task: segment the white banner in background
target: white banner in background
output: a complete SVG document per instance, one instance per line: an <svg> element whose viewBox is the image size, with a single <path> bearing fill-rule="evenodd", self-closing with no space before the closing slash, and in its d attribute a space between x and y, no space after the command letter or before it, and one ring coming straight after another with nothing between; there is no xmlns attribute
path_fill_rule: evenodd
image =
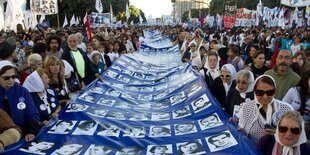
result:
<svg viewBox="0 0 310 155"><path fill-rule="evenodd" d="M57 14L58 12L58 4L57 0L31 0L31 10L38 14L39 15L46 15Z"/></svg>
<svg viewBox="0 0 310 155"><path fill-rule="evenodd" d="M95 28L103 26L108 27L110 27L110 13L98 13L92 12L89 16L90 21L91 25L91 28Z"/></svg>
<svg viewBox="0 0 310 155"><path fill-rule="evenodd" d="M281 0L281 4L284 5L292 7L304 7L308 5L310 5L310 0Z"/></svg>
<svg viewBox="0 0 310 155"><path fill-rule="evenodd" d="M245 8L240 8L242 9L237 9L236 18L235 26L243 26L250 27L254 25L255 25L256 15L256 11L253 10L249 10Z"/></svg>

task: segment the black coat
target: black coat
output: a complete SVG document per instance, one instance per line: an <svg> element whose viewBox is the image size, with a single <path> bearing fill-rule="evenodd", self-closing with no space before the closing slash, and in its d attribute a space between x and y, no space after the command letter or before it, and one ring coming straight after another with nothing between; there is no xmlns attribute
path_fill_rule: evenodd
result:
<svg viewBox="0 0 310 155"><path fill-rule="evenodd" d="M213 82L211 86L211 91L214 96L222 106L223 108L226 100L226 92L221 78L219 77L217 77ZM233 80L230 89L235 88L236 86L235 80Z"/></svg>
<svg viewBox="0 0 310 155"><path fill-rule="evenodd" d="M230 89L226 98L225 105L224 104L225 110L231 117L233 115L234 107L235 105L239 105L244 102L245 102L245 98L244 100L240 95L239 91L234 87ZM246 98L248 98L252 100L254 99L254 95L253 91L246 93Z"/></svg>
<svg viewBox="0 0 310 155"><path fill-rule="evenodd" d="M95 74L98 73L94 65L90 60L86 54L84 53L82 49L78 48L78 51L82 54L85 64L85 77L83 78L78 74L79 79L80 83L82 80L86 86L87 85L92 82L92 81L96 79L96 78ZM70 53L71 49L68 47L67 47L62 54L61 59L66 60L73 68L75 73L78 73L77 70L74 60L71 55Z"/></svg>

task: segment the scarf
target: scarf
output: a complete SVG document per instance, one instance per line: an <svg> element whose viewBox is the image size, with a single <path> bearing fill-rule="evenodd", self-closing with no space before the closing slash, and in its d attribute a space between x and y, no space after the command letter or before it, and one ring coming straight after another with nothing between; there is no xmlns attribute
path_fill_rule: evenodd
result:
<svg viewBox="0 0 310 155"><path fill-rule="evenodd" d="M24 87L30 92L41 92L45 91L45 87L43 82L40 76L37 71L35 71L31 73L25 80L23 84L23 88Z"/></svg>

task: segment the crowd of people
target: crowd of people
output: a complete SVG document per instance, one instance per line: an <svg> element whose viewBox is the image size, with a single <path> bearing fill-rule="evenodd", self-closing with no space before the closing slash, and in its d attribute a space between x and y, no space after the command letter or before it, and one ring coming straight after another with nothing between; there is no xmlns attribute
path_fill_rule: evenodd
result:
<svg viewBox="0 0 310 155"><path fill-rule="evenodd" d="M272 151L304 154L310 147L304 144L310 136L310 61L310 49L304 43L309 43L310 37L309 28L300 28L285 30L278 28L266 29L262 27L245 28L241 27L228 30L219 30L206 28L193 30L180 27L166 27L154 26L152 27L100 28L94 30L92 40L87 41L83 34L82 28L76 27L65 28L57 31L53 29L24 31L18 27L17 32L0 32L0 141L0 153L7 146L16 142L22 138L28 142L33 140L41 127L48 126L57 120L59 114L73 95L95 80L103 80L102 73L116 61L122 54L138 52L145 39L143 34L145 29L156 29L164 36L170 39L175 45L179 45L180 55L184 63L191 63L193 69L200 73L205 80L208 87L224 111L231 116L234 123L238 124L241 132L245 132L253 142L260 146L264 145L263 141L274 139L271 148L260 147L264 153ZM287 40L293 40L293 44L289 47Z"/></svg>

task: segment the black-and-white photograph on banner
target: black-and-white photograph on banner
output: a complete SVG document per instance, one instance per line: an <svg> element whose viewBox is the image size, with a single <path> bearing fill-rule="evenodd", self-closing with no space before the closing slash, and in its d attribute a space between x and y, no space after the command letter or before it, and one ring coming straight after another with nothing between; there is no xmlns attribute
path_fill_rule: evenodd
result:
<svg viewBox="0 0 310 155"><path fill-rule="evenodd" d="M177 149L178 155L199 155L206 154L205 149L203 146L202 142L199 138L198 140L189 141L187 142L177 143Z"/></svg>
<svg viewBox="0 0 310 155"><path fill-rule="evenodd" d="M197 99L191 103L191 105L195 113L199 112L211 106L211 101L210 103L209 99L206 94L204 94Z"/></svg>
<svg viewBox="0 0 310 155"><path fill-rule="evenodd" d="M175 119L179 118L183 118L187 116L190 116L191 114L191 112L189 106L185 106L180 109L178 109L174 110L172 114L173 114L173 118Z"/></svg>
<svg viewBox="0 0 310 155"><path fill-rule="evenodd" d="M139 72L135 72L133 75L133 77L140 79L142 79L142 81L145 77L145 75L143 73Z"/></svg>
<svg viewBox="0 0 310 155"><path fill-rule="evenodd" d="M146 132L145 127L141 126L134 126L126 128L126 130L125 130L123 135L124 137L129 136L127 137L141 138L145 137Z"/></svg>
<svg viewBox="0 0 310 155"><path fill-rule="evenodd" d="M115 155L142 155L143 148L138 146L129 146L131 147L127 147L119 148Z"/></svg>
<svg viewBox="0 0 310 155"><path fill-rule="evenodd" d="M81 121L75 130L72 134L75 135L93 135L96 130L98 125L96 121L92 120L83 120L85 121Z"/></svg>
<svg viewBox="0 0 310 155"><path fill-rule="evenodd" d="M85 155L112 155L113 147L109 146L101 145L97 145L94 144L90 145L90 146L84 154Z"/></svg>
<svg viewBox="0 0 310 155"><path fill-rule="evenodd" d="M202 89L202 86L200 82L198 82L196 83L190 87L188 94L189 97L193 95Z"/></svg>
<svg viewBox="0 0 310 155"><path fill-rule="evenodd" d="M141 104L136 104L138 105L134 106L134 109L145 110L146 110L150 109L151 105L150 103L145 103Z"/></svg>
<svg viewBox="0 0 310 155"><path fill-rule="evenodd" d="M95 28L103 26L106 27L110 27L110 13L97 13L93 12L89 15L90 23L92 28Z"/></svg>
<svg viewBox="0 0 310 155"><path fill-rule="evenodd" d="M186 99L186 97L184 91L183 91L179 93L178 93L174 96L170 97L170 101L172 105L174 105L180 103Z"/></svg>
<svg viewBox="0 0 310 155"><path fill-rule="evenodd" d="M103 94L105 90L104 88L100 87L94 87L92 88L88 91L99 94Z"/></svg>
<svg viewBox="0 0 310 155"><path fill-rule="evenodd" d="M20 151L26 152L29 153L43 155L48 153L54 148L52 147L56 144L54 142L40 141L33 141L26 144L26 145L21 148L20 147Z"/></svg>
<svg viewBox="0 0 310 155"><path fill-rule="evenodd" d="M138 100L145 101L151 101L152 99L152 94L141 94L138 96Z"/></svg>
<svg viewBox="0 0 310 155"><path fill-rule="evenodd" d="M66 111L67 112L81 112L86 110L89 106L84 104L80 104L73 102L68 106L68 107Z"/></svg>
<svg viewBox="0 0 310 155"><path fill-rule="evenodd" d="M110 136L119 137L121 129L121 128L115 125L111 124L100 124L101 127L100 127L98 132L97 135L104 136Z"/></svg>
<svg viewBox="0 0 310 155"><path fill-rule="evenodd" d="M112 88L108 89L108 90L105 94L109 96L118 97L121 93L118 91Z"/></svg>
<svg viewBox="0 0 310 155"><path fill-rule="evenodd" d="M68 134L72 129L76 123L78 121L68 120L59 120L48 132L48 133L55 134Z"/></svg>
<svg viewBox="0 0 310 155"><path fill-rule="evenodd" d="M198 120L198 124L199 124L201 130L205 130L210 128L217 127L223 125L223 123L217 113L214 113L209 116L202 119Z"/></svg>
<svg viewBox="0 0 310 155"><path fill-rule="evenodd" d="M159 101L154 103L153 103L151 107L151 109L161 109L168 108L170 104L170 102Z"/></svg>
<svg viewBox="0 0 310 155"><path fill-rule="evenodd" d="M126 112L116 111L111 111L105 116L110 119L121 120L126 120L127 118L127 113Z"/></svg>
<svg viewBox="0 0 310 155"><path fill-rule="evenodd" d="M77 98L79 99L90 103L94 103L95 102L95 98L93 94L85 93L82 94L82 95Z"/></svg>
<svg viewBox="0 0 310 155"><path fill-rule="evenodd" d="M120 101L121 102L117 102L115 105L115 107L123 109L130 109L134 106L126 102Z"/></svg>
<svg viewBox="0 0 310 155"><path fill-rule="evenodd" d="M130 80L131 79L123 75L121 75L118 77L118 81L125 82L123 83L128 83Z"/></svg>
<svg viewBox="0 0 310 155"><path fill-rule="evenodd" d="M173 153L172 144L167 144L169 145L148 145L147 148L147 154L145 155L172 155Z"/></svg>
<svg viewBox="0 0 310 155"><path fill-rule="evenodd" d="M82 144L72 143L66 143L64 144L54 151L51 155L79 155L82 151L84 146Z"/></svg>
<svg viewBox="0 0 310 155"><path fill-rule="evenodd" d="M148 113L144 113L138 112L140 113L136 112L138 113L132 113L129 119L129 120L138 121L146 121L150 119L150 117Z"/></svg>
<svg viewBox="0 0 310 155"><path fill-rule="evenodd" d="M222 150L233 146L238 144L238 143L231 133L229 132L231 131L226 130L226 131L218 133L215 134L206 138L207 144L211 152L214 152Z"/></svg>
<svg viewBox="0 0 310 155"><path fill-rule="evenodd" d="M170 125L166 125L164 126L150 126L149 137L166 137L171 136L171 129Z"/></svg>
<svg viewBox="0 0 310 155"><path fill-rule="evenodd" d="M100 98L98 102L97 100L97 104L100 105L109 106L113 106L115 104L116 100L108 99L104 98Z"/></svg>
<svg viewBox="0 0 310 155"><path fill-rule="evenodd" d="M152 113L151 120L154 121L171 120L170 119L170 114L169 113L160 112L156 113Z"/></svg>
<svg viewBox="0 0 310 155"><path fill-rule="evenodd" d="M86 113L92 116L98 117L100 118L104 118L105 116L108 112L109 111L105 109L100 107L93 107L95 106L88 108L86 111Z"/></svg>
<svg viewBox="0 0 310 155"><path fill-rule="evenodd" d="M39 15L48 15L57 14L58 12L58 1L56 0L32 0L30 6L31 4L31 11L36 14Z"/></svg>
<svg viewBox="0 0 310 155"><path fill-rule="evenodd" d="M186 122L188 123L175 124L174 127L175 131L175 135L181 135L193 133L197 132L197 129L194 122Z"/></svg>
<svg viewBox="0 0 310 155"><path fill-rule="evenodd" d="M113 71L109 70L107 71L106 71L104 75L105 75L113 79L116 79L116 76L119 74Z"/></svg>

